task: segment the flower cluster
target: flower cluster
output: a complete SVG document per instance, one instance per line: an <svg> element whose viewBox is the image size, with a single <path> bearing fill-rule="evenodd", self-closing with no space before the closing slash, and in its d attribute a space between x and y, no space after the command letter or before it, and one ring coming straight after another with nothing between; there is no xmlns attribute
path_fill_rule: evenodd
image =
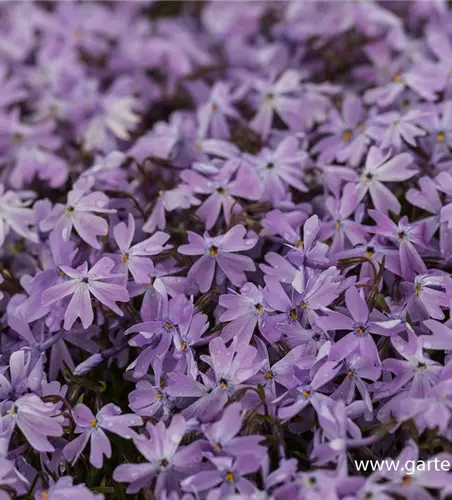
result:
<svg viewBox="0 0 452 500"><path fill-rule="evenodd" d="M444 499L452 494L452 471L442 470L358 470L359 460L398 461L452 460L452 11L445 1L343 2L2 2L0 12L0 499L86 500L154 498L158 500L261 500Z"/></svg>

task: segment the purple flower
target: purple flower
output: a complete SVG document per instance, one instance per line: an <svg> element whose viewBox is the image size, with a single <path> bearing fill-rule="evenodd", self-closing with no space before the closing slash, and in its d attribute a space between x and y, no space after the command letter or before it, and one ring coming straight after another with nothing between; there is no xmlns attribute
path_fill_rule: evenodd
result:
<svg viewBox="0 0 452 500"><path fill-rule="evenodd" d="M399 320L372 321L368 307L363 297L354 286L347 289L345 296L345 302L351 317L336 311L326 313L328 314L317 319L317 325L326 330L346 330L350 332L335 342L330 351L329 356L329 360L339 362L358 350L362 357L367 358L370 363L378 365L380 361L377 348L371 334L377 326L379 335L391 336L393 333L393 327L399 324Z"/></svg>
<svg viewBox="0 0 452 500"><path fill-rule="evenodd" d="M219 303L225 310L218 319L223 322L229 321L222 331L222 338L227 341L234 337L238 337L239 341L247 346L255 329L258 325L261 332L264 328L268 317L268 312L269 308L264 300L262 290L253 284L248 282L243 285L240 289L240 293L234 292L220 296Z"/></svg>
<svg viewBox="0 0 452 500"><path fill-rule="evenodd" d="M30 393L22 396L12 403L7 406L7 411L0 419L1 425L8 429L10 435L16 427L21 431L29 444L35 449L40 452L50 452L55 450L48 438L51 437L60 437L63 433L63 429L62 425L64 418L54 403L45 403L35 394Z"/></svg>
<svg viewBox="0 0 452 500"><path fill-rule="evenodd" d="M181 173L181 178L190 185L190 187L195 193L209 195L196 211L196 214L204 220L206 225L206 229L209 230L214 226L220 216L221 211L225 222L229 225L231 217L234 213L239 213L242 207L237 198L242 198L248 200L259 200L261 193L261 184L258 176L251 166L246 163L237 166L237 162L233 160L229 164L232 168L225 164L220 173L208 179L204 177L199 173L193 170L186 170Z"/></svg>
<svg viewBox="0 0 452 500"><path fill-rule="evenodd" d="M176 488L181 478L198 469L201 458L197 442L187 446L179 446L187 428L187 424L183 417L175 415L167 429L161 421L155 426L149 423L146 427L149 438L143 435L134 439L134 445L148 462L137 464L121 464L115 470L113 476L116 481L130 483L127 492L135 493L150 485L153 478L158 477L155 489L157 495L161 494L164 490L169 491Z"/></svg>
<svg viewBox="0 0 452 500"><path fill-rule="evenodd" d="M391 191L385 186L384 182L401 182L413 177L416 173L416 170L407 168L412 162L412 156L407 153L401 153L392 157L389 155L384 156L382 152L377 148L373 146L368 153L364 169L361 175L360 181L357 187L357 193L358 201L361 201L368 192L375 207L379 211L385 214L389 211L397 214L400 213L401 207L397 199Z"/></svg>
<svg viewBox="0 0 452 500"><path fill-rule="evenodd" d="M0 246L2 246L8 234L11 230L18 235L31 240L37 242L37 234L29 227L35 223L32 209L27 208L31 201L23 201L19 193L11 191L5 191L4 185L0 183Z"/></svg>
<svg viewBox="0 0 452 500"><path fill-rule="evenodd" d="M374 127L372 127L372 136L382 150L386 151L391 148L394 151L402 151L403 141L416 148L418 138L423 136L427 133L418 126L428 113L425 113L419 110L411 110L404 114L393 111L376 116L373 120Z"/></svg>
<svg viewBox="0 0 452 500"><path fill-rule="evenodd" d="M376 226L369 229L377 235L388 239L398 246L400 259L400 265L403 277L408 280L413 278L417 274L423 274L428 271L421 257L415 247L415 245L428 250L429 248L424 235L424 226L421 224L410 224L406 216L402 217L397 225L389 219L386 215L382 214L375 210L369 210L368 213L376 222Z"/></svg>
<svg viewBox="0 0 452 500"><path fill-rule="evenodd" d="M206 292L210 287L214 279L215 271L217 271L217 283L223 282L225 276L230 280L233 285L240 286L247 280L244 271L254 271L255 267L250 257L235 254L232 252L247 251L254 247L257 241L255 238L245 238L246 230L242 225L236 225L225 234L221 236L211 237L206 232L203 237L192 232L188 231L189 239L189 244L181 245L178 249L179 253L186 255L201 255L201 257L191 268L188 275L189 278L197 283L201 292Z"/></svg>
<svg viewBox="0 0 452 500"><path fill-rule="evenodd" d="M35 499L38 500L44 499L53 500L76 498L79 500L104 500L104 494L94 494L83 484L74 485L72 477L68 476L64 476L59 478L57 482L51 485L48 489L44 489L37 492Z"/></svg>
<svg viewBox="0 0 452 500"><path fill-rule="evenodd" d="M75 407L74 411L76 427L75 432L80 435L72 441L66 445L63 451L66 460L75 463L86 446L90 441L90 463L97 468L101 468L103 464L103 456L110 458L112 453L111 445L105 432L106 430L127 439L139 437L130 427L143 425L141 417L131 414L122 414L120 408L110 403L105 406L94 416L90 409L84 404L79 404Z"/></svg>
<svg viewBox="0 0 452 500"><path fill-rule="evenodd" d="M237 436L243 423L243 415L240 403L233 403L226 407L220 420L216 421L215 423L202 425L202 430L210 445L212 453L217 454L225 454L235 456L250 455L260 457L266 453L266 448L258 444L263 440L260 435Z"/></svg>
<svg viewBox="0 0 452 500"><path fill-rule="evenodd" d="M69 192L66 205L57 203L54 207L50 215L40 222L40 229L44 231L49 231L53 229L61 235L64 241L68 241L70 237L73 227L84 241L94 248L100 248L100 244L96 237L106 235L108 230L108 222L95 213L112 213L115 211L107 208L109 201L108 197L102 192L92 192L87 195L86 191L90 183L84 188L78 187Z"/></svg>
<svg viewBox="0 0 452 500"><path fill-rule="evenodd" d="M358 166L362 158L370 145L371 139L368 135L365 112L361 101L358 96L347 95L342 105L342 115L335 108L331 109L329 115L329 121L318 128L319 133L328 135L318 141L312 150L315 153L319 153L319 160L323 163L330 163L335 159L344 162L349 162L352 167Z"/></svg>
<svg viewBox="0 0 452 500"><path fill-rule="evenodd" d="M154 268L152 261L149 256L155 255L170 248L170 245L165 245L170 236L162 232L157 232L152 236L132 246L135 230L135 221L133 216L129 214L128 227L123 221L115 226L113 230L114 237L121 253L121 271L124 270L126 275L130 272L136 282L145 283L149 281L149 275L153 272Z"/></svg>
<svg viewBox="0 0 452 500"><path fill-rule="evenodd" d="M237 492L250 496L256 491L255 485L244 477L257 471L259 467L259 458L252 455L243 455L234 459L230 457L209 457L210 462L215 466L215 469L203 471L196 474L183 480L182 487L185 491L196 493L211 489L211 498L224 498Z"/></svg>
<svg viewBox="0 0 452 500"><path fill-rule="evenodd" d="M255 87L258 94L259 108L257 113L249 125L266 139L272 126L274 115L276 114L289 126L297 124L300 119L296 114L300 108L300 101L297 95L301 88L300 81L300 73L295 70L287 70L275 80L265 81L260 80L255 83Z"/></svg>
<svg viewBox="0 0 452 500"><path fill-rule="evenodd" d="M94 315L90 295L91 294L110 309L120 316L124 315L116 303L117 301L122 302L126 302L129 297L127 290L122 286L110 283L105 283L103 280L116 277L110 273L115 264L111 259L103 256L88 272L88 263L84 263L76 269L65 266L61 266L61 271L70 279L65 282L53 286L44 292L42 296L42 305L50 305L70 295L72 295L64 316L64 329L69 330L79 316L84 328L88 328L92 323L94 319Z"/></svg>
<svg viewBox="0 0 452 500"><path fill-rule="evenodd" d="M258 156L247 155L246 158L256 169L261 179L263 192L261 199L270 201L273 204L277 204L283 199L288 185L302 192L307 191L307 187L303 181L303 172L300 166L303 166L308 158L307 153L299 150L299 143L295 137L289 136L281 141L274 150L267 149L263 149Z"/></svg>

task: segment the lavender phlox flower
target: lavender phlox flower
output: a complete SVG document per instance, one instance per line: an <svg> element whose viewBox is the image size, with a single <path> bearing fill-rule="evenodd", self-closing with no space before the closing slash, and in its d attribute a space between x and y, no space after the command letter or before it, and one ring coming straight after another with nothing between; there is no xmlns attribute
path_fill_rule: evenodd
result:
<svg viewBox="0 0 452 500"><path fill-rule="evenodd" d="M131 391L129 395L129 406L136 414L143 416L153 416L157 414L161 415L161 419L165 421L169 418L172 407L171 400L165 389L165 383L162 372L162 363L159 357L153 362L154 380L154 384L149 380L144 379L139 381L136 386L135 390Z"/></svg>
<svg viewBox="0 0 452 500"><path fill-rule="evenodd" d="M429 390L437 384L442 368L439 363L429 358L423 351L423 337L417 337L412 329L408 329L408 342L399 337L392 338L392 343L397 351L404 359L388 358L382 361L382 368L384 372L391 372L393 378L385 383L381 382L375 382L374 387L374 399L378 400L395 394L403 387L407 388L407 395L411 397L424 397Z"/></svg>
<svg viewBox="0 0 452 500"><path fill-rule="evenodd" d="M120 261L121 265L120 270L124 272L126 276L130 272L137 283L145 283L149 281L149 274L154 270L150 256L158 254L164 250L171 248L171 245L165 245L171 235L159 231L155 233L150 237L134 245L132 243L135 232L135 221L133 215L129 214L128 225L122 222L115 226L113 230L114 237L121 253Z"/></svg>
<svg viewBox="0 0 452 500"><path fill-rule="evenodd" d="M30 393L22 396L5 407L3 415L0 419L4 427L8 429L11 434L17 426L23 434L28 443L35 449L40 452L51 452L55 450L48 438L51 437L60 437L63 433L63 429L62 425L64 418L54 403L44 403L38 395Z"/></svg>
<svg viewBox="0 0 452 500"><path fill-rule="evenodd" d="M230 321L222 330L222 338L227 341L236 336L242 344L248 345L256 326L258 326L261 333L265 328L266 322L268 318L268 314L271 309L268 304L264 299L262 288L255 285L250 282L246 282L240 289L239 294L231 289L231 293L221 295L219 299L219 305L226 309L218 319L223 322Z"/></svg>
<svg viewBox="0 0 452 500"><path fill-rule="evenodd" d="M223 235L212 237L206 232L203 237L190 231L188 232L189 244L181 245L178 249L179 253L186 255L199 255L201 256L190 269L188 277L197 283L201 292L206 292L210 287L214 279L215 271L217 276L216 282L221 283L226 276L233 285L240 286L245 283L246 279L245 271L254 271L255 267L250 257L242 255L238 255L232 252L247 251L254 247L257 241L255 238L245 238L246 230L244 226L240 225L236 225Z"/></svg>
<svg viewBox="0 0 452 500"><path fill-rule="evenodd" d="M127 489L127 493L135 493L150 485L154 477L158 477L155 487L156 494L160 495L163 490L171 491L177 488L179 481L189 474L199 470L199 463L202 457L199 448L199 443L195 442L186 446L179 446L187 428L187 423L181 415L175 415L167 428L162 421L155 425L149 423L145 426L149 437L142 435L134 439L134 444L147 462L136 464L122 464L115 469L113 476L115 481L130 483Z"/></svg>
<svg viewBox="0 0 452 500"><path fill-rule="evenodd" d="M69 476L62 476L55 483L52 481L53 484L47 489L41 489L36 492L35 500L57 500L62 499L77 498L77 500L104 500L104 495L100 493L96 494L92 492L83 484L73 485L73 478Z"/></svg>
<svg viewBox="0 0 452 500"><path fill-rule="evenodd" d="M365 358L355 355L351 355L343 365L343 371L345 374L343 381L336 389L332 396L332 399L343 400L349 405L355 398L357 390L366 405L369 412L372 412L372 403L370 394L368 388L369 382L365 381L375 382L380 377L381 369L379 366L369 366Z"/></svg>
<svg viewBox="0 0 452 500"><path fill-rule="evenodd" d="M236 458L208 456L209 461L213 464L214 469L202 471L183 480L181 484L184 490L196 493L211 489L210 497L219 499L228 497L237 491L248 496L253 494L257 489L252 482L244 477L255 472L259 469L260 457L253 455L241 455ZM216 495L211 493L215 492L212 488L217 489Z"/></svg>
<svg viewBox="0 0 452 500"><path fill-rule="evenodd" d="M9 460L6 457L2 456L0 458L0 487L4 487L11 488L17 493L22 493L22 490L26 491L29 487L29 482L25 476L16 468L13 461ZM7 491L0 489L0 500L10 500L11 496Z"/></svg>
<svg viewBox="0 0 452 500"><path fill-rule="evenodd" d="M383 471L382 475L388 480L385 489L392 494L402 495L408 498L425 497L425 488L435 490L439 490L450 484L451 475L449 470L445 471L444 469L415 467L412 473L407 474L406 469L407 463L418 464L420 460L419 450L416 444L410 439L407 444L396 459L401 464L405 464L405 467L399 467L394 470L387 468ZM434 456L439 460L450 458L450 454L445 453ZM429 457L430 461L435 458Z"/></svg>
<svg viewBox="0 0 452 500"><path fill-rule="evenodd" d="M38 240L36 232L31 227L34 223L34 218L32 209L28 207L31 201L25 199L21 192L6 191L4 185L0 183L0 247L3 246L5 240L11 230L18 235L28 239L37 243Z"/></svg>
<svg viewBox="0 0 452 500"><path fill-rule="evenodd" d="M398 246L400 259L400 265L403 277L408 280L412 279L417 274L422 274L427 273L427 269L423 261L416 248L416 246L429 250L428 244L424 235L424 225L416 223L410 224L406 216L402 217L396 225L395 223L385 215L375 210L369 210L368 213L375 221L377 225L367 229L377 235L388 239Z"/></svg>
<svg viewBox="0 0 452 500"><path fill-rule="evenodd" d="M443 277L439 275L430 274L416 275L413 282L402 282L400 287L406 301L406 307L409 314L413 321L417 321L429 318L440 319L444 319L444 314L443 310L449 306L447 296L444 291L445 282Z"/></svg>
<svg viewBox="0 0 452 500"><path fill-rule="evenodd" d="M199 207L195 213L204 220L206 224L206 230L210 230L214 226L222 212L225 222L229 225L231 217L234 213L238 213L243 208L236 198L242 198L248 200L258 200L261 195L261 182L258 175L248 163L242 162L238 169L229 169L226 163L218 174L210 178L205 177L199 173L193 170L186 170L181 173L181 178L189 184L194 193L208 195L206 199Z"/></svg>
<svg viewBox="0 0 452 500"><path fill-rule="evenodd" d="M447 220L444 224L440 222L440 215L443 205L438 190L437 186L433 180L427 176L423 176L418 181L420 190L413 187L408 189L405 196L409 203L426 211L433 215L423 219L420 223L424 225L425 231L425 238L428 243L440 226L440 235L441 247L444 247L444 240L447 233L445 232Z"/></svg>
<svg viewBox="0 0 452 500"><path fill-rule="evenodd" d="M249 380L252 382L259 382L264 387L270 398L275 399L276 395L277 384L286 388L294 387L297 383L297 379L295 375L295 366L305 369L309 369L314 365L316 352L307 344L298 345L293 348L283 357L272 364L270 362L270 355L267 348L262 340L258 338L256 339L258 354L262 360L259 372Z"/></svg>
<svg viewBox="0 0 452 500"><path fill-rule="evenodd" d="M108 146L115 143L115 138L125 140L130 139L130 131L134 129L140 121L140 117L135 111L138 107L137 99L132 96L120 96L111 94L101 98L93 115L86 123L82 136L84 148L89 151L97 149L103 151L109 149Z"/></svg>
<svg viewBox="0 0 452 500"><path fill-rule="evenodd" d="M232 403L224 409L222 417L214 423L206 424L201 424L202 431L209 443L213 454L224 454L236 457L244 455L247 456L252 455L259 458L266 453L266 448L259 444L263 440L261 436L255 435L240 436L238 435L242 425L244 415L240 403Z"/></svg>
<svg viewBox="0 0 452 500"><path fill-rule="evenodd" d="M6 372L0 375L0 398L3 404L14 401L25 393L30 389L39 391L41 383L45 380L42 371L42 367L38 360L32 354L29 350L22 349L12 353L9 360L9 380L5 375Z"/></svg>
<svg viewBox="0 0 452 500"><path fill-rule="evenodd" d="M149 218L142 227L143 231L150 233L154 233L157 229L164 230L166 226L166 212L171 212L177 209L187 209L194 205L199 205L201 202L194 196L193 192L189 186L181 184L172 189L159 190L155 203Z"/></svg>
<svg viewBox="0 0 452 500"><path fill-rule="evenodd" d="M317 412L320 404L328 398L318 390L325 384L325 380L318 380L322 377L311 377L308 370L305 370L295 367L294 374L296 378L296 384L271 402L278 407L277 413L278 417L283 420L289 420L298 414L309 405L312 405Z"/></svg>
<svg viewBox="0 0 452 500"><path fill-rule="evenodd" d="M408 168L414 158L408 153L401 153L391 157L389 154L385 155L376 147L372 145L367 156L365 166L361 176L359 184L357 184L357 195L358 201L361 201L368 192L375 207L379 211L386 214L390 211L397 214L400 213L401 205L395 196L383 182L402 182L412 177L416 174L416 170Z"/></svg>
<svg viewBox="0 0 452 500"><path fill-rule="evenodd" d="M234 101L234 96L228 83L219 81L215 83L212 88L207 102L199 107L197 112L197 116L199 124L199 137L204 137L208 135L213 138L225 139L229 137L229 130L228 119L240 120L240 114L233 105Z"/></svg>
<svg viewBox="0 0 452 500"><path fill-rule="evenodd" d="M176 259L170 258L155 264L149 274L147 281L143 283L139 283L128 281L127 287L131 298L133 297L144 294L140 311L141 317L145 320L151 319L153 312L158 306L158 302L161 296L169 295L174 296L185 291L186 277L176 276L171 276L184 269L177 265Z"/></svg>
<svg viewBox="0 0 452 500"><path fill-rule="evenodd" d="M326 330L347 330L349 333L335 342L330 351L329 356L329 360L334 361L340 361L357 351L372 364L376 365L380 364L380 360L375 342L371 335L377 327L378 334L388 336L394 335L394 327L400 323L400 320L373 321L368 307L363 297L356 287L351 287L346 290L345 299L346 306L351 315L351 317L337 311L332 311L317 319L317 325Z"/></svg>
<svg viewBox="0 0 452 500"><path fill-rule="evenodd" d="M362 158L367 151L371 141L367 131L367 128L365 111L360 98L353 95L347 95L344 100L342 106L342 114L337 109L332 108L329 113L329 118L327 122L319 126L318 132L326 137L321 138L313 147L312 151L319 154L318 158L321 163L330 163L335 159L341 162L347 162L353 167L358 166Z"/></svg>
<svg viewBox="0 0 452 500"><path fill-rule="evenodd" d="M325 439L315 444L311 456L317 464L322 465L332 461L337 463L338 470L347 471L347 453L349 448L364 446L368 440L370 444L377 439L373 436L369 439L362 438L361 432L359 427L347 414L346 404L342 401L336 401L327 400L320 404L318 412L319 423L324 438Z"/></svg>
<svg viewBox="0 0 452 500"><path fill-rule="evenodd" d="M330 214L328 220L323 221L320 233L320 239L324 241L328 239L332 238L332 243L330 247L330 254L334 254L345 249L347 242L354 246L366 242L366 231L357 219L353 220L350 218L357 208L358 204L355 187L353 183L349 183L344 186L341 198L328 197L325 201L325 206Z"/></svg>
<svg viewBox="0 0 452 500"><path fill-rule="evenodd" d="M93 323L94 315L90 295L92 295L102 303L121 317L123 313L116 303L117 301L122 302L126 302L129 298L128 292L123 286L115 284L104 282L104 280L117 277L111 272L115 265L113 261L107 257L103 257L88 271L88 262L84 263L76 269L66 266L60 266L62 271L69 279L65 282L53 286L47 290L42 295L42 305L50 305L70 295L73 295L67 307L64 317L64 327L67 331L72 327L79 316L84 328L88 328Z"/></svg>
<svg viewBox="0 0 452 500"><path fill-rule="evenodd" d="M255 87L259 97L259 107L257 113L249 125L265 139L270 132L275 114L281 118L288 126L296 128L300 122L300 118L297 113L301 108L299 95L300 87L300 71L288 69L277 78L267 81L260 80L255 82Z"/></svg>
<svg viewBox="0 0 452 500"><path fill-rule="evenodd" d="M426 108L427 112L426 116L422 120L422 127L428 133L419 140L420 146L434 158L440 158L443 154L447 154L448 148L452 143L452 102L448 100L442 103L432 104Z"/></svg>
<svg viewBox="0 0 452 500"><path fill-rule="evenodd" d="M375 116L372 121L372 126L369 133L378 145L384 151L391 150L394 152L399 152L403 149L404 141L413 147L417 147L418 138L426 135L425 129L419 127L430 113L419 110L410 110L403 114L396 111L390 111L386 113Z"/></svg>
<svg viewBox="0 0 452 500"><path fill-rule="evenodd" d="M404 55L391 59L387 45L382 42L374 44L368 47L368 53L374 61L381 60L377 63L384 75L386 82L374 88L367 91L364 96L365 102L369 104L376 104L380 107L386 107L393 103L395 99L403 93L405 89L412 89L424 99L428 101L434 101L437 97L436 92L441 89L442 83L437 80L436 75L431 73L431 65L425 64L411 65L407 65Z"/></svg>
<svg viewBox="0 0 452 500"><path fill-rule="evenodd" d="M299 191L304 192L309 190L304 182L304 177L302 168L306 163L308 156L307 152L299 150L299 141L293 136L288 136L279 143L274 150L265 148L260 152L258 156L245 155L246 160L255 167L261 179L263 193L260 199L269 201L273 204L280 202L284 197L287 190L287 186L291 186Z"/></svg>
<svg viewBox="0 0 452 500"><path fill-rule="evenodd" d="M131 439L139 436L130 427L143 425L141 417L134 414L122 414L121 409L116 405L109 403L102 408L95 416L89 408L83 404L78 404L74 410L74 418L76 425L75 433L80 435L66 445L64 449L64 457L70 462L75 463L88 443L90 441L90 463L97 468L102 468L104 456L110 459L112 452L111 445L105 431L109 431L126 439Z"/></svg>
<svg viewBox="0 0 452 500"><path fill-rule="evenodd" d="M68 193L66 206L57 202L54 207L51 214L40 223L41 230L46 231L54 230L61 234L64 241L69 241L73 227L82 239L94 248L100 248L100 244L97 237L106 235L108 231L108 224L105 219L95 214L102 214L113 213L116 211L107 208L109 201L108 197L100 191L88 192L94 180L87 180L83 187L76 187Z"/></svg>

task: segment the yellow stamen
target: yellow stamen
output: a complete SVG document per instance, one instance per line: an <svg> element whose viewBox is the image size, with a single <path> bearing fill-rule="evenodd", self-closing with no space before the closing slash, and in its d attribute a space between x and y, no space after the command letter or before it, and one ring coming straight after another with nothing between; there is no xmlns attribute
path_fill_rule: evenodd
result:
<svg viewBox="0 0 452 500"><path fill-rule="evenodd" d="M255 309L256 307L256 311L259 313L262 313L264 310L264 308L262 304L256 304Z"/></svg>
<svg viewBox="0 0 452 500"><path fill-rule="evenodd" d="M186 341L185 341L183 342L182 342L181 346L181 350L184 351L187 349L187 345L188 346Z"/></svg>
<svg viewBox="0 0 452 500"><path fill-rule="evenodd" d="M268 93L265 97L265 102L268 104L272 104L274 99L274 95L272 93Z"/></svg>
<svg viewBox="0 0 452 500"><path fill-rule="evenodd" d="M343 138L344 142L349 142L351 140L352 136L352 131L350 130L346 130L343 135Z"/></svg>
<svg viewBox="0 0 452 500"><path fill-rule="evenodd" d="M335 225L336 230L339 230L341 226L341 222L338 220Z"/></svg>
<svg viewBox="0 0 452 500"><path fill-rule="evenodd" d="M210 248L209 252L212 257L215 257L216 256L218 251L216 247L214 247L214 246Z"/></svg>
<svg viewBox="0 0 452 500"><path fill-rule="evenodd" d="M359 127L360 132L364 132L366 128L365 124L360 124Z"/></svg>
<svg viewBox="0 0 452 500"><path fill-rule="evenodd" d="M403 80L402 76L397 74L393 78L393 82L401 84L402 82L403 84Z"/></svg>
<svg viewBox="0 0 452 500"><path fill-rule="evenodd" d="M41 500L46 500L48 498L49 494L47 491L45 491L41 493Z"/></svg>
<svg viewBox="0 0 452 500"><path fill-rule="evenodd" d="M167 321L167 322L164 323L164 325L166 329L170 329L172 328L172 324L171 323Z"/></svg>
<svg viewBox="0 0 452 500"><path fill-rule="evenodd" d="M445 140L445 134L443 132L439 132L436 137L436 140L439 142L444 142Z"/></svg>
<svg viewBox="0 0 452 500"><path fill-rule="evenodd" d="M220 451L222 450L222 445L220 443L216 443L215 446L215 450L219 452Z"/></svg>
<svg viewBox="0 0 452 500"><path fill-rule="evenodd" d="M309 398L311 394L310 392L305 390L303 393L303 395L305 398Z"/></svg>
<svg viewBox="0 0 452 500"><path fill-rule="evenodd" d="M124 253L122 257L121 262L122 264L126 264L127 263L129 259L129 255L128 253Z"/></svg>
<svg viewBox="0 0 452 500"><path fill-rule="evenodd" d="M91 420L90 418L90 424L93 426L91 427L95 427L97 426L97 422L96 419L92 418Z"/></svg>
<svg viewBox="0 0 452 500"><path fill-rule="evenodd" d="M303 240L299 240L296 244L296 245L298 248L303 246L304 245L304 241Z"/></svg>
<svg viewBox="0 0 452 500"><path fill-rule="evenodd" d="M365 328L362 326L358 326L356 330L357 330L357 333L362 334L366 333L365 332Z"/></svg>
<svg viewBox="0 0 452 500"><path fill-rule="evenodd" d="M273 373L270 371L269 371L265 373L264 376L265 379L268 380L273 378Z"/></svg>
<svg viewBox="0 0 452 500"><path fill-rule="evenodd" d="M19 133L14 133L16 134L12 134L11 138L12 142L16 143L20 143L23 139L23 135Z"/></svg>
<svg viewBox="0 0 452 500"><path fill-rule="evenodd" d="M300 306L302 309L306 309L307 307L307 303L303 301L304 302L301 302Z"/></svg>
<svg viewBox="0 0 452 500"><path fill-rule="evenodd" d="M70 206L66 208L65 213L65 214L71 216L69 215L73 215L75 212L75 211L74 207Z"/></svg>
<svg viewBox="0 0 452 500"><path fill-rule="evenodd" d="M421 289L422 291L422 287L421 283L417 283L416 285L415 292L415 296L419 296Z"/></svg>
<svg viewBox="0 0 452 500"><path fill-rule="evenodd" d="M405 486L407 486L411 484L412 480L412 478L408 475L404 475L402 479L402 484Z"/></svg>
<svg viewBox="0 0 452 500"><path fill-rule="evenodd" d="M219 384L220 388L225 389L227 389L228 385L226 380L222 379Z"/></svg>
<svg viewBox="0 0 452 500"><path fill-rule="evenodd" d="M227 481L231 483L233 483L235 480L234 474L232 472L228 472L225 476Z"/></svg>
<svg viewBox="0 0 452 500"><path fill-rule="evenodd" d="M159 399L159 400L163 398L163 394L161 392L157 392L155 397L157 398L155 399Z"/></svg>
<svg viewBox="0 0 452 500"><path fill-rule="evenodd" d="M291 309L290 312L290 317L292 320L296 320L297 318L297 313L296 309Z"/></svg>
<svg viewBox="0 0 452 500"><path fill-rule="evenodd" d="M347 373L347 376L353 376L354 372L351 370L350 369Z"/></svg>

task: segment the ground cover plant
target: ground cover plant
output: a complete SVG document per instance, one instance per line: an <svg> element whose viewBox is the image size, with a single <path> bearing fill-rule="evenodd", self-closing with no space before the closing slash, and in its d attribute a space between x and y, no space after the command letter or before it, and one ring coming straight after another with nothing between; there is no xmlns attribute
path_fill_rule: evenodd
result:
<svg viewBox="0 0 452 500"><path fill-rule="evenodd" d="M214 499L335 500L446 499L452 492L452 322L452 11L445 1L380 2L2 2L0 14L0 499L70 500L135 499L179 500ZM393 459L401 466L373 468L368 464L388 464Z"/></svg>

